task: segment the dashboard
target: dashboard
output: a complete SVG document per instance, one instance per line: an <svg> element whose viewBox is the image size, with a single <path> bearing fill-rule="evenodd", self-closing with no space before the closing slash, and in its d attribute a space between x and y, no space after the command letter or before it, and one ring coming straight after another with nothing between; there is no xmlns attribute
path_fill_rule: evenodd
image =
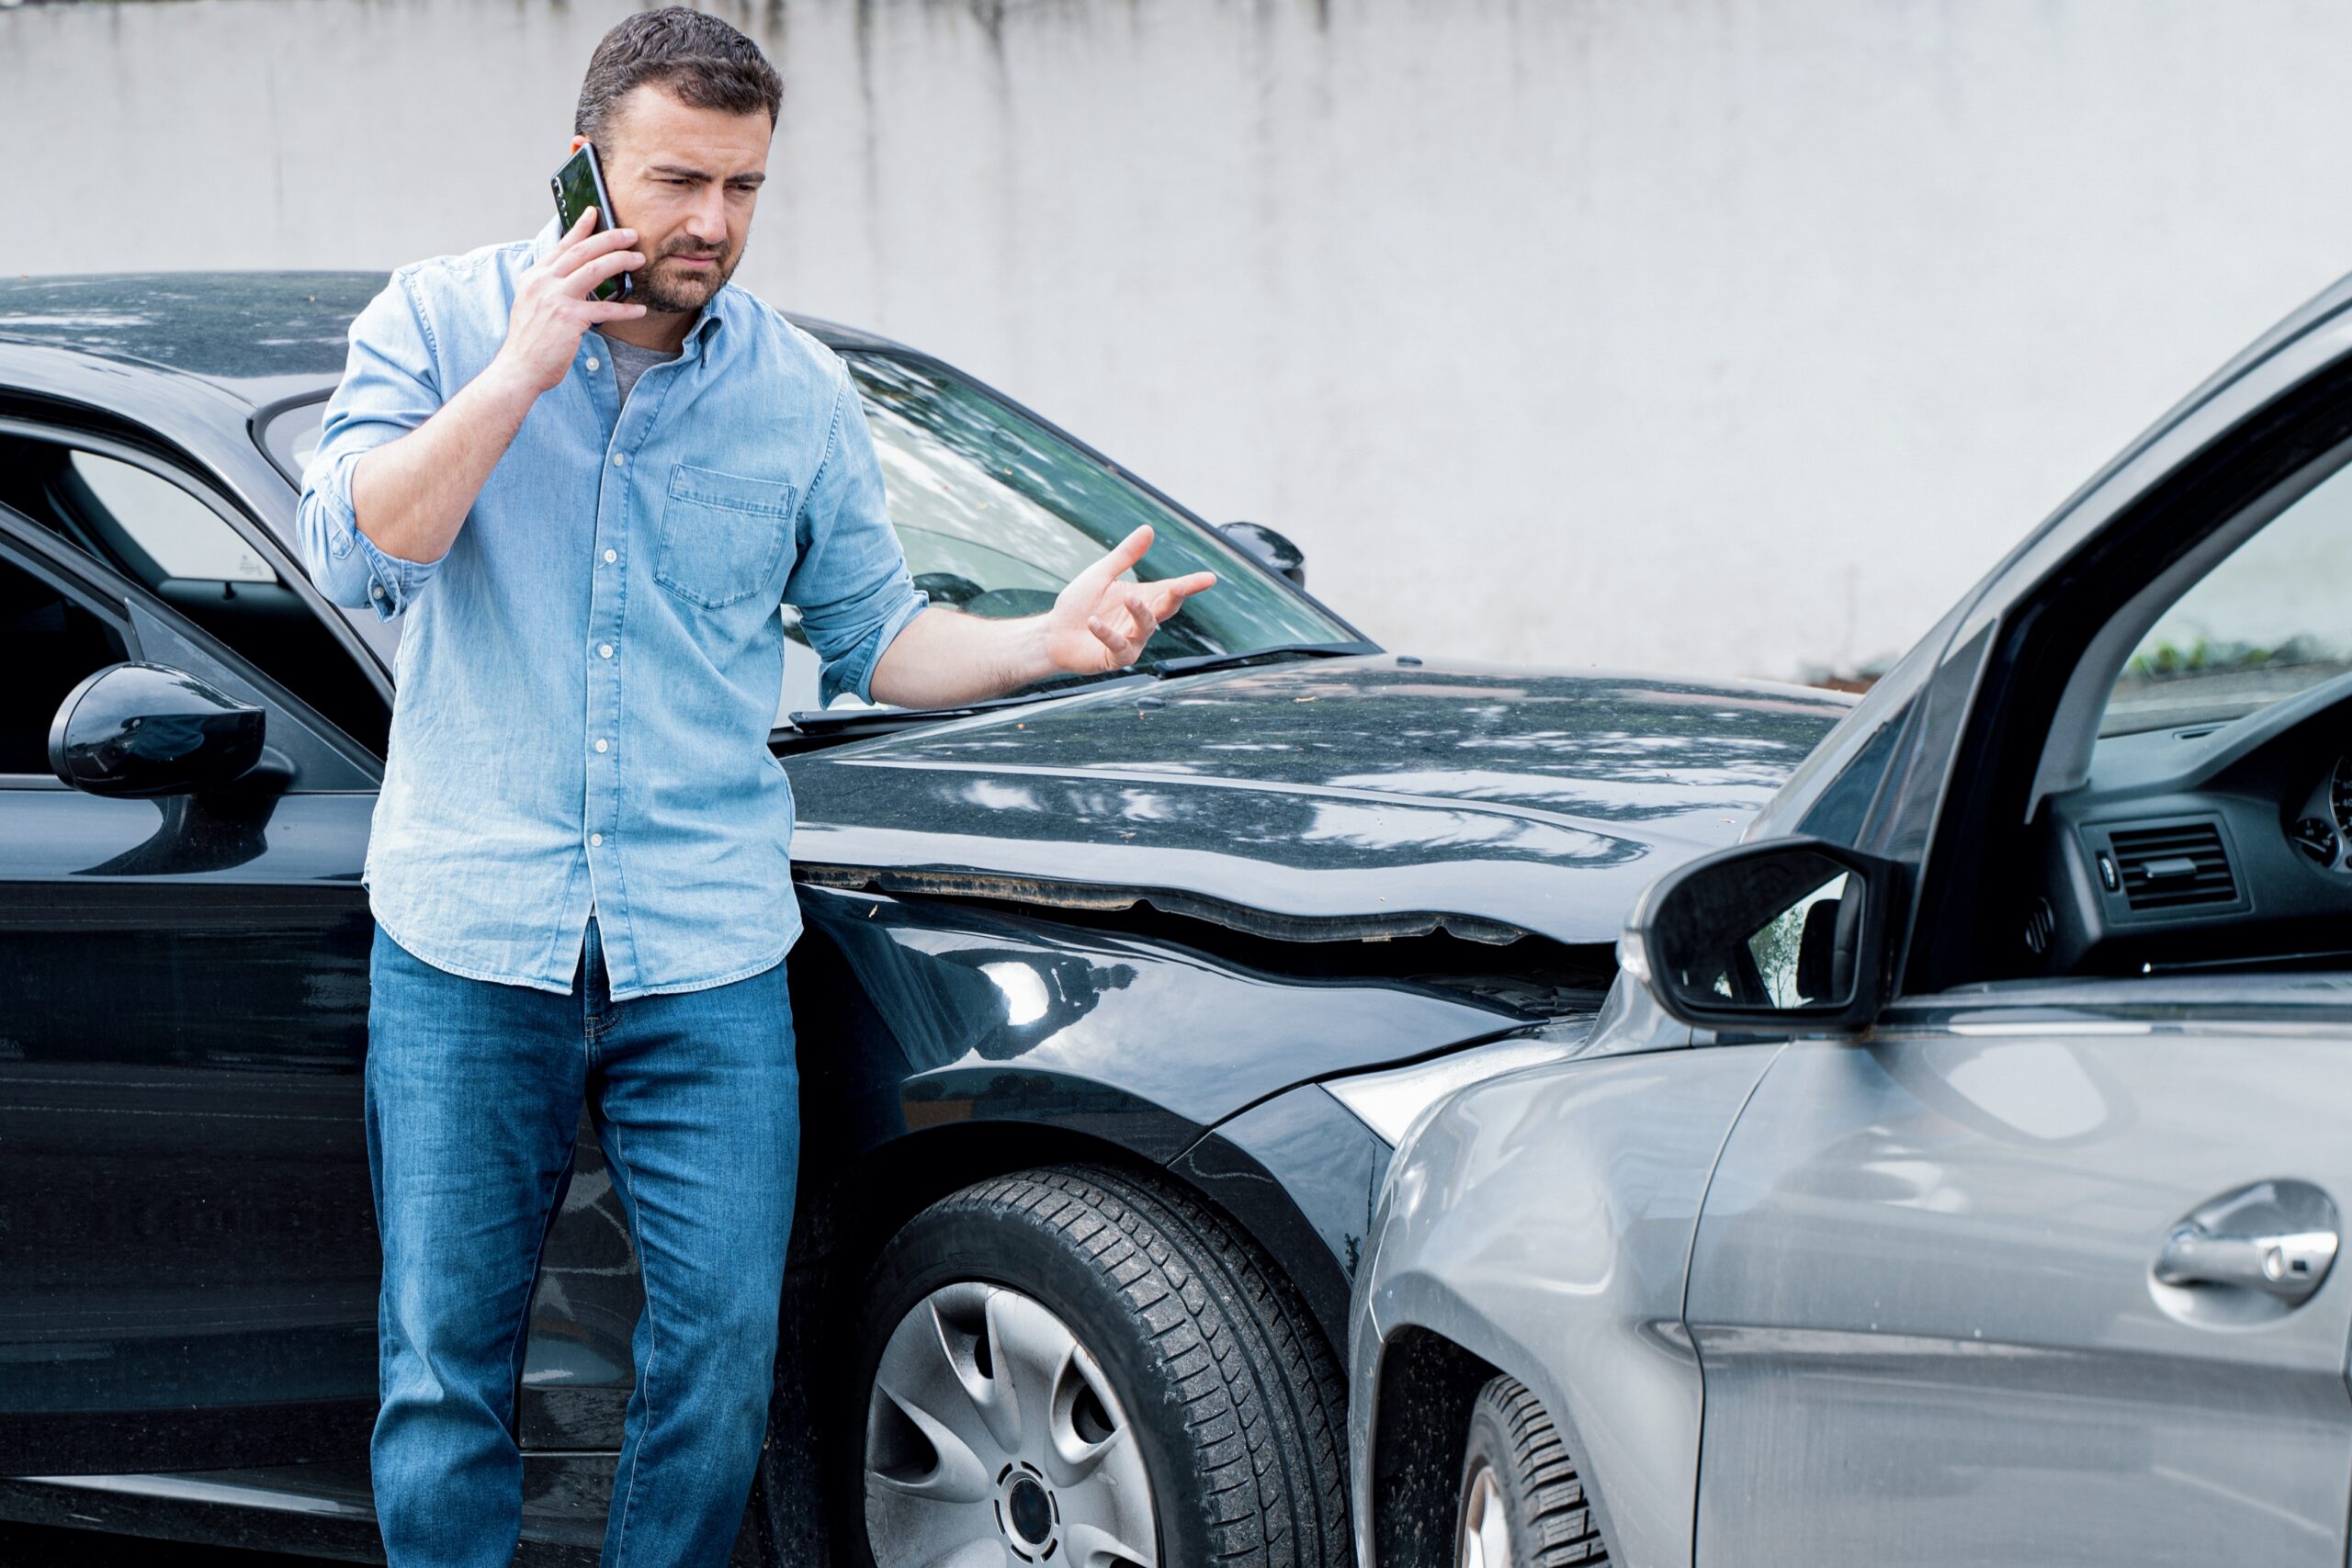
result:
<svg viewBox="0 0 2352 1568"><path fill-rule="evenodd" d="M2346 845L2352 842L2352 755L2336 759L2325 782L2305 801L2301 814L2288 829L2290 840L2316 864L2333 870L2352 870L2345 862Z"/></svg>
<svg viewBox="0 0 2352 1568"><path fill-rule="evenodd" d="M2352 677L2341 677L2233 720L2102 738L2084 785L2050 799L2041 825L2039 892L2023 913L2021 934L2029 967L2042 973L2158 973L2256 966L2342 967L2352 961Z"/></svg>

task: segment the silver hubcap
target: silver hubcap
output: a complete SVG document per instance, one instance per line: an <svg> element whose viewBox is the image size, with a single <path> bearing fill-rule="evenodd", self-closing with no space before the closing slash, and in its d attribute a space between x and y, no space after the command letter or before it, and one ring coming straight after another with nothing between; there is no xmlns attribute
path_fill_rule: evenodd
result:
<svg viewBox="0 0 2352 1568"><path fill-rule="evenodd" d="M1476 1472L1464 1497L1457 1551L1458 1568L1514 1568L1505 1501L1491 1466L1482 1465Z"/></svg>
<svg viewBox="0 0 2352 1568"><path fill-rule="evenodd" d="M873 1555L879 1568L987 1568L1048 1562L1058 1568L1157 1568L1159 1558L1150 1483L1126 1415L1092 1355L1052 1311L1018 1291L962 1281L933 1292L896 1325L880 1359L869 1404L865 1460L865 1518Z"/></svg>

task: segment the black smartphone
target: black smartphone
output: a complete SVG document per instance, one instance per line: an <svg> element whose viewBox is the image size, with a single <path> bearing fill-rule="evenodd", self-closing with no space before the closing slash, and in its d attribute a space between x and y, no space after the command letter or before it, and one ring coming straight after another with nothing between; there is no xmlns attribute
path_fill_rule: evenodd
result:
<svg viewBox="0 0 2352 1568"><path fill-rule="evenodd" d="M591 205L597 210L596 232L613 228L611 205L593 144L583 143L551 178L560 232L567 233ZM591 290L591 298L607 301L626 299L630 292L629 275L626 270L605 280Z"/></svg>

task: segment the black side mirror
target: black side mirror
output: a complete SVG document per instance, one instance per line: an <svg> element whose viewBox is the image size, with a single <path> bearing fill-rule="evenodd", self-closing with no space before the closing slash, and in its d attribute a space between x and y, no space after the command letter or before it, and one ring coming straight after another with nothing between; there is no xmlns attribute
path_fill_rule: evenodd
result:
<svg viewBox="0 0 2352 1568"><path fill-rule="evenodd" d="M1302 589L1306 586L1303 551L1283 535L1265 525L1250 522L1232 522L1219 525L1218 530L1228 541L1267 565L1277 573Z"/></svg>
<svg viewBox="0 0 2352 1568"><path fill-rule="evenodd" d="M1621 961L1647 986L1666 1012L1684 1022L1709 1029L1853 1031L1867 1027L1887 999L1889 937L1904 876L1898 863L1817 840L1792 837L1743 845L1694 861L1660 879L1639 900L1621 947Z"/></svg>
<svg viewBox="0 0 2352 1568"><path fill-rule="evenodd" d="M62 700L50 730L48 753L55 776L74 788L101 796L136 797L201 794L243 780L264 761L265 712L242 704L194 676L161 664L132 662L111 665L81 681Z"/></svg>

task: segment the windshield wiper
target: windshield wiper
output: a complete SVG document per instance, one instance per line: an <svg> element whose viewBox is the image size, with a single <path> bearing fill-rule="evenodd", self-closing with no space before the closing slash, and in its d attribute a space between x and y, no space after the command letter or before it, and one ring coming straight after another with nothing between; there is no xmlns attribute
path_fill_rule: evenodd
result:
<svg viewBox="0 0 2352 1568"><path fill-rule="evenodd" d="M1307 643L1281 645L1235 652L1181 657L1107 673L1092 679L1067 681L1010 695L936 707L845 707L789 712L789 726L772 732L772 746L796 736L842 739L943 722L1075 694L1121 688L1183 674L1292 660L1356 656L1381 651L1369 640L1341 643Z"/></svg>
<svg viewBox="0 0 2352 1568"><path fill-rule="evenodd" d="M1340 643L1300 643L1278 645L1242 651L1178 657L1138 667L1155 677L1163 678L1203 671L1244 667L1255 663L1303 659L1347 657L1380 653L1379 645L1365 640Z"/></svg>
<svg viewBox="0 0 2352 1568"><path fill-rule="evenodd" d="M919 725L936 723L1004 708L1030 705L1051 698L1148 682L1152 678L1139 671L1087 681L1070 682L1004 696L977 700L971 703L933 707L845 707L789 712L790 730L830 737L880 732Z"/></svg>

